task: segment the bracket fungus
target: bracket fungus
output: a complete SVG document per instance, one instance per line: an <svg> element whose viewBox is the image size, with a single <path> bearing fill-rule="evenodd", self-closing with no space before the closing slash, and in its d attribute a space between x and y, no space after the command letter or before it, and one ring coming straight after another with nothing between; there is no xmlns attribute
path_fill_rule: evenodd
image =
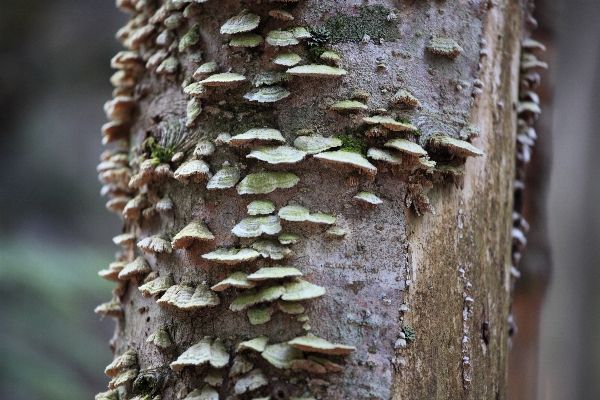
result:
<svg viewBox="0 0 600 400"><path fill-rule="evenodd" d="M180 40L178 46L179 52L183 52L189 47L195 44L200 40L199 29L199 25L195 23L188 31Z"/></svg>
<svg viewBox="0 0 600 400"><path fill-rule="evenodd" d="M280 243L284 245L297 243L301 238L299 235L292 233L283 233L277 237Z"/></svg>
<svg viewBox="0 0 600 400"><path fill-rule="evenodd" d="M236 135L232 137L229 142L231 145L236 146L246 145L255 141L275 141L284 143L285 139L279 130L268 128L255 128L247 131L241 134Z"/></svg>
<svg viewBox="0 0 600 400"><path fill-rule="evenodd" d="M279 344L267 345L265 349L261 354L264 359L274 366L281 369L290 369L292 360L298 359L302 359L303 357L302 351L284 342Z"/></svg>
<svg viewBox="0 0 600 400"><path fill-rule="evenodd" d="M308 209L299 205L293 204L281 208L278 213L279 217L284 220L294 222L311 222L315 223L332 224L336 222L336 218L330 215L325 214L321 213L310 213Z"/></svg>
<svg viewBox="0 0 600 400"><path fill-rule="evenodd" d="M294 144L295 147L309 154L314 154L322 152L327 150L331 148L343 146L341 139L333 137L325 137L317 135L312 136L300 136L295 139Z"/></svg>
<svg viewBox="0 0 600 400"><path fill-rule="evenodd" d="M232 37L229 43L229 46L236 47L240 47L251 48L259 46L263 41L263 37L260 35L252 33L240 33L242 34L237 34Z"/></svg>
<svg viewBox="0 0 600 400"><path fill-rule="evenodd" d="M231 366L229 374L230 377L234 377L241 374L244 374L252 370L254 365L246 356L239 354L234 357L232 366Z"/></svg>
<svg viewBox="0 0 600 400"><path fill-rule="evenodd" d="M129 350L124 353L113 360L105 369L105 374L110 377L115 377L122 371L129 368L134 366L138 364L137 357L137 352L133 350Z"/></svg>
<svg viewBox="0 0 600 400"><path fill-rule="evenodd" d="M265 39L268 44L272 46L277 46L282 47L287 46L291 46L299 44L299 40L296 37L292 31L273 30L268 33Z"/></svg>
<svg viewBox="0 0 600 400"><path fill-rule="evenodd" d="M375 116L371 117L365 117L362 119L364 123L371 124L379 124L392 131L407 131L414 132L418 131L418 128L411 124L406 122L398 121L391 117L387 116Z"/></svg>
<svg viewBox="0 0 600 400"><path fill-rule="evenodd" d="M337 226L333 226L326 230L326 235L333 238L340 238L344 237L348 234L347 230L341 227Z"/></svg>
<svg viewBox="0 0 600 400"><path fill-rule="evenodd" d="M258 252L261 256L265 258L269 258L273 260L280 260L291 255L292 251L288 248L283 246L279 243L273 241L267 240L260 240L252 243L251 248Z"/></svg>
<svg viewBox="0 0 600 400"><path fill-rule="evenodd" d="M236 352L240 352L240 351L248 349L253 350L260 353L265 350L269 340L269 338L265 336L262 336L255 338L239 343L236 349Z"/></svg>
<svg viewBox="0 0 600 400"><path fill-rule="evenodd" d="M321 296L325 294L326 290L322 287L303 280L298 278L297 278L292 282L284 283L285 292L282 296L281 299L285 301L299 301L313 299Z"/></svg>
<svg viewBox="0 0 600 400"><path fill-rule="evenodd" d="M358 192L353 198L366 203L373 205L378 205L383 203L383 202L379 197L374 194L367 192Z"/></svg>
<svg viewBox="0 0 600 400"><path fill-rule="evenodd" d="M128 247L132 245L136 239L136 238L135 234L131 233L125 233L116 236L112 238L113 243L124 247Z"/></svg>
<svg viewBox="0 0 600 400"><path fill-rule="evenodd" d="M254 158L271 164L294 163L301 161L306 156L305 152L289 146L279 146L275 147L271 146L261 146L251 151L247 158Z"/></svg>
<svg viewBox="0 0 600 400"><path fill-rule="evenodd" d="M280 298L286 291L283 285L266 286L259 290L251 289L245 291L236 298L230 305L230 310L235 312L242 311L257 304L274 301Z"/></svg>
<svg viewBox="0 0 600 400"><path fill-rule="evenodd" d="M119 282L118 274L128 263L124 261L117 261L109 264L109 269L100 270L98 273L99 276L110 281Z"/></svg>
<svg viewBox="0 0 600 400"><path fill-rule="evenodd" d="M435 149L444 149L450 153L461 157L474 156L482 156L485 154L476 147L465 141L457 139L447 136L437 135L430 138L429 143L430 146Z"/></svg>
<svg viewBox="0 0 600 400"><path fill-rule="evenodd" d="M228 20L221 26L220 31L221 34L234 34L252 31L257 28L260 22L260 17L257 15L244 10L238 15L233 17Z"/></svg>
<svg viewBox="0 0 600 400"><path fill-rule="evenodd" d="M227 72L228 73L221 73L212 75L205 79L199 82L206 86L226 86L242 82L246 80L245 76L240 74Z"/></svg>
<svg viewBox="0 0 600 400"><path fill-rule="evenodd" d="M273 63L277 65L288 67L292 67L298 64L302 60L300 56L297 54L292 52L289 52L285 53L280 53L273 59Z"/></svg>
<svg viewBox="0 0 600 400"><path fill-rule="evenodd" d="M299 182L299 178L295 174L287 172L271 171L264 171L258 173L248 174L237 186L237 190L238 194L264 194L272 192L278 188L285 189L293 187Z"/></svg>
<svg viewBox="0 0 600 400"><path fill-rule="evenodd" d="M293 315L297 315L305 313L305 309L300 302L292 302L279 300L277 303L278 308L283 312L287 314Z"/></svg>
<svg viewBox="0 0 600 400"><path fill-rule="evenodd" d="M246 248L238 249L233 248L229 249L225 248L220 248L212 252L202 255L202 258L212 261L220 263L229 264L236 264L250 261L254 260L261 255L255 250Z"/></svg>
<svg viewBox="0 0 600 400"><path fill-rule="evenodd" d="M322 152L314 155L314 158L316 158L330 164L353 168L357 169L359 172L364 173L373 178L377 172L377 168L370 163L363 155L354 152L339 150L337 151Z"/></svg>
<svg viewBox="0 0 600 400"><path fill-rule="evenodd" d="M149 206L149 203L145 194L139 194L134 198L129 201L125 206L122 213L126 219L132 219L139 218L141 214L141 210Z"/></svg>
<svg viewBox="0 0 600 400"><path fill-rule="evenodd" d="M225 189L233 187L239 182L240 176L240 172L237 166L224 165L222 169L221 169L211 178L207 184L207 189Z"/></svg>
<svg viewBox="0 0 600 400"><path fill-rule="evenodd" d="M245 218L230 231L237 236L246 238L253 237L258 237L263 234L272 235L278 234L282 230L278 216L273 215L269 215L265 216L256 216Z"/></svg>
<svg viewBox="0 0 600 400"><path fill-rule="evenodd" d="M430 40L426 47L428 51L432 53L445 56L452 59L456 59L463 51L462 47L452 38L437 37Z"/></svg>
<svg viewBox="0 0 600 400"><path fill-rule="evenodd" d="M209 140L200 140L196 145L194 149L193 155L197 157L204 157L212 155L215 151L216 149L214 144Z"/></svg>
<svg viewBox="0 0 600 400"><path fill-rule="evenodd" d="M121 318L123 315L123 310L121 307L120 302L114 300L98 305L94 310L95 313L100 315L112 317L117 318Z"/></svg>
<svg viewBox="0 0 600 400"><path fill-rule="evenodd" d="M268 322L271 320L271 316L275 310L273 306L269 305L270 306L258 307L252 307L247 310L247 316L251 325L260 325Z"/></svg>
<svg viewBox="0 0 600 400"><path fill-rule="evenodd" d="M194 221L189 224L173 237L172 247L176 249L181 249L188 248L196 240L206 241L211 240L215 238L208 228L204 222L200 221Z"/></svg>
<svg viewBox="0 0 600 400"><path fill-rule="evenodd" d="M165 234L160 234L149 237L143 239L137 243L138 248L148 253L172 253L172 248L171 243L168 238Z"/></svg>
<svg viewBox="0 0 600 400"><path fill-rule="evenodd" d="M333 104L329 109L339 112L351 112L368 110L368 106L356 100L346 100Z"/></svg>
<svg viewBox="0 0 600 400"><path fill-rule="evenodd" d="M271 267L262 268L255 272L247 276L248 281L262 281L272 279L280 279L292 277L302 276L302 273L298 269L291 267L286 267L277 266Z"/></svg>
<svg viewBox="0 0 600 400"><path fill-rule="evenodd" d="M229 355L220 339L212 340L211 338L207 337L189 348L177 358L178 359L169 365L173 371L180 371L187 366L199 366L208 363L215 368L222 368L228 364L229 360Z"/></svg>
<svg viewBox="0 0 600 400"><path fill-rule="evenodd" d="M118 387L126 385L129 382L133 380L138 376L139 370L137 369L128 369L121 372L114 378L109 382L109 389L115 389Z"/></svg>
<svg viewBox="0 0 600 400"><path fill-rule="evenodd" d="M174 178L186 184L192 182L198 183L204 180L208 180L211 176L208 164L202 160L197 159L193 159L185 162L174 172Z"/></svg>
<svg viewBox="0 0 600 400"><path fill-rule="evenodd" d="M198 67L192 76L196 79L198 79L207 75L213 74L214 72L218 71L218 65L215 61L211 61L203 64Z"/></svg>
<svg viewBox="0 0 600 400"><path fill-rule="evenodd" d="M185 310L207 307L212 307L221 303L219 297L204 284L200 284L195 288L188 284L181 283L177 285L171 286L157 302L157 303L162 305L167 304Z"/></svg>
<svg viewBox="0 0 600 400"><path fill-rule="evenodd" d="M151 268L147 261L142 257L137 257L135 260L125 266L121 271L118 276L120 280L137 279L142 275L148 274L151 270Z"/></svg>
<svg viewBox="0 0 600 400"><path fill-rule="evenodd" d="M253 89L247 93L243 97L248 100L263 103L273 103L288 97L290 94L290 92L284 88L280 86L267 86Z"/></svg>
<svg viewBox="0 0 600 400"><path fill-rule="evenodd" d="M377 161L383 161L392 164L398 165L402 163L402 157L400 153L395 151L388 150L375 148L370 148L367 152L367 157Z"/></svg>
<svg viewBox="0 0 600 400"><path fill-rule="evenodd" d="M240 395L245 393L249 391L252 391L269 384L267 378L261 369L256 369L251 371L246 375L238 380L235 384L234 391L236 395Z"/></svg>
<svg viewBox="0 0 600 400"><path fill-rule="evenodd" d="M281 20L287 21L291 21L295 19L294 18L292 14L284 10L280 9L269 10L269 15L274 18Z"/></svg>
<svg viewBox="0 0 600 400"><path fill-rule="evenodd" d="M247 209L249 215L266 215L270 214L275 211L275 207L274 203L270 200L266 199L259 200L255 200L248 204Z"/></svg>
<svg viewBox="0 0 600 400"><path fill-rule="evenodd" d="M197 389L189 393L183 400L219 400L219 394L215 389L208 385L207 385L201 390Z"/></svg>
<svg viewBox="0 0 600 400"><path fill-rule="evenodd" d="M164 327L160 327L155 331L146 339L146 343L151 343L160 349L163 350L169 349L173 344L166 329Z"/></svg>
<svg viewBox="0 0 600 400"><path fill-rule="evenodd" d="M138 288L144 297L150 297L164 292L174 285L173 279L171 275L167 275L165 276L161 276L146 283Z"/></svg>
<svg viewBox="0 0 600 400"><path fill-rule="evenodd" d="M341 59L338 53L334 51L330 50L326 50L320 55L320 59L330 62L335 63L337 63L341 61Z"/></svg>
<svg viewBox="0 0 600 400"><path fill-rule="evenodd" d="M385 147L391 147L404 153L417 157L426 156L428 153L418 144L405 139L400 138L396 138L385 143Z"/></svg>
<svg viewBox="0 0 600 400"><path fill-rule="evenodd" d="M353 352L357 349L353 346L351 346L331 343L326 340L310 334L305 336L297 337L287 343L290 345L303 351L310 352L316 352L331 355L345 355Z"/></svg>
<svg viewBox="0 0 600 400"><path fill-rule="evenodd" d="M292 75L298 76L302 76L322 78L327 78L338 77L346 75L347 71L343 69L319 64L312 64L308 65L297 66L289 69L286 72Z"/></svg>
<svg viewBox="0 0 600 400"><path fill-rule="evenodd" d="M391 102L397 104L399 103L411 108L419 108L421 105L418 99L408 91L404 89L400 89L391 97Z"/></svg>
<svg viewBox="0 0 600 400"><path fill-rule="evenodd" d="M207 96L209 92L209 88L206 86L198 82L197 82L187 85L183 90L183 92L192 96L199 97L207 97Z"/></svg>
<svg viewBox="0 0 600 400"><path fill-rule="evenodd" d="M221 291L225 290L230 287L233 287L245 289L249 289L255 287L257 282L248 281L248 274L241 271L239 271L232 274L225 279L212 286L210 290L217 291Z"/></svg>

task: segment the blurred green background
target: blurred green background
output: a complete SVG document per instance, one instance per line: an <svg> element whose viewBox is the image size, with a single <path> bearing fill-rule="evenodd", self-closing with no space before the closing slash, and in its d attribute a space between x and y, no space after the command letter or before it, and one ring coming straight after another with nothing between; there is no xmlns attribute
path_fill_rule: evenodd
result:
<svg viewBox="0 0 600 400"><path fill-rule="evenodd" d="M113 285L99 278L96 271L108 267L117 249L110 240L122 230L119 218L105 209L95 169L102 151L100 129L105 120L102 105L111 95L109 59L122 48L113 35L128 19L114 7L114 0L0 0L0 400L91 399L95 393L106 390L108 379L102 372L113 356L107 346L115 325L111 318L103 320L92 311L95 306L110 299ZM537 0L543 21L541 34L556 41L544 59L551 62L551 73L544 76L554 94L554 104L547 105L537 131L547 136L538 149L545 149L553 163L550 190L541 192L548 204L548 219L540 224L540 238L549 236L553 249L554 271L542 319L541 366L539 374L540 398L548 400L600 399L600 297L600 212L599 152L600 146L598 101L600 86L600 0ZM525 253L521 268L533 272L548 269L547 258ZM530 236L530 249L535 248L536 238ZM550 134L555 146L549 150Z"/></svg>

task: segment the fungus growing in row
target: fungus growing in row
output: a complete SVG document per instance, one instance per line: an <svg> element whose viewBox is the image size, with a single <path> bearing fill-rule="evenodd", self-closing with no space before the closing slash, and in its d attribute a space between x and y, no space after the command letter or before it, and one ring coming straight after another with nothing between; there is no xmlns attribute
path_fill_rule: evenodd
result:
<svg viewBox="0 0 600 400"><path fill-rule="evenodd" d="M304 222L306 221L316 223L333 224L337 220L333 216L321 213L315 213L311 214L307 208L301 206L296 204L292 204L281 208L278 213L279 217L284 220L294 222Z"/></svg>
<svg viewBox="0 0 600 400"><path fill-rule="evenodd" d="M528 113L533 114L537 116L537 115L541 114L541 109L537 103L529 101L522 101L518 103L517 108L517 113L519 114Z"/></svg>
<svg viewBox="0 0 600 400"><path fill-rule="evenodd" d="M285 53L280 53L273 59L273 63L277 65L288 67L292 67L296 65L301 61L301 57L297 54L292 52L289 52Z"/></svg>
<svg viewBox="0 0 600 400"><path fill-rule="evenodd" d="M121 280L139 280L140 276L147 274L151 272L151 268L147 261L141 256L136 258L133 262L127 264L119 273L118 278Z"/></svg>
<svg viewBox="0 0 600 400"><path fill-rule="evenodd" d="M94 310L95 313L100 315L112 317L119 318L123 317L123 310L119 302L115 300L109 302L103 303L96 307Z"/></svg>
<svg viewBox="0 0 600 400"><path fill-rule="evenodd" d="M365 117L362 119L364 123L371 124L379 124L390 130L395 131L406 131L415 132L419 129L413 125L409 123L398 121L391 117L387 116L376 116L372 117Z"/></svg>
<svg viewBox="0 0 600 400"><path fill-rule="evenodd" d="M208 180L211 176L208 164L202 160L192 159L185 162L180 166L177 169L174 174L175 179L187 184L191 182L198 183L204 180Z"/></svg>
<svg viewBox="0 0 600 400"><path fill-rule="evenodd" d="M247 131L241 134L236 135L232 137L229 141L230 144L234 146L239 146L246 145L252 143L256 141L275 141L284 143L285 139L279 130L268 128L255 128Z"/></svg>
<svg viewBox="0 0 600 400"><path fill-rule="evenodd" d="M353 198L363 202L365 202L372 205L378 205L383 203L383 202L379 197L374 194L367 192L358 192Z"/></svg>
<svg viewBox="0 0 600 400"><path fill-rule="evenodd" d="M240 352L240 351L248 349L253 350L260 353L265 350L269 340L269 338L265 336L259 336L261 337L254 338L250 340L241 342L236 348L236 352Z"/></svg>
<svg viewBox="0 0 600 400"><path fill-rule="evenodd" d="M138 288L144 297L151 297L157 295L166 291L175 284L171 275L167 275L165 276L161 276L146 283Z"/></svg>
<svg viewBox="0 0 600 400"><path fill-rule="evenodd" d="M166 350L172 347L173 344L167 331L165 327L160 327L155 331L146 339L146 343L152 343L157 347L162 350Z"/></svg>
<svg viewBox="0 0 600 400"><path fill-rule="evenodd" d="M124 353L113 360L105 369L105 374L110 377L115 377L122 371L129 368L134 366L138 364L137 357L137 352L133 350L129 350Z"/></svg>
<svg viewBox="0 0 600 400"><path fill-rule="evenodd" d="M254 158L271 164L294 163L301 161L306 156L305 152L289 146L280 146L276 147L270 146L262 146L253 150L246 158Z"/></svg>
<svg viewBox="0 0 600 400"><path fill-rule="evenodd" d="M106 203L106 207L108 210L122 215L122 213L125 207L131 199L130 197L121 196L113 198Z"/></svg>
<svg viewBox="0 0 600 400"><path fill-rule="evenodd" d="M172 201L168 195L166 195L156 203L155 207L157 211L165 213L172 211L174 205Z"/></svg>
<svg viewBox="0 0 600 400"><path fill-rule="evenodd" d="M227 72L228 73L224 73L214 74L203 80L199 82L206 86L226 86L242 82L246 80L245 76L240 74Z"/></svg>
<svg viewBox="0 0 600 400"><path fill-rule="evenodd" d="M255 272L247 276L248 281L262 281L272 279L281 279L285 278L292 277L302 276L302 274L298 269L291 267L286 267L277 266L271 267L262 268Z"/></svg>
<svg viewBox="0 0 600 400"><path fill-rule="evenodd" d="M237 190L238 194L264 194L269 193L277 189L285 189L293 187L299 182L299 177L292 173L286 172L263 171L258 173L248 174L237 186Z"/></svg>
<svg viewBox="0 0 600 400"><path fill-rule="evenodd" d="M223 168L216 173L209 181L206 187L211 190L216 189L225 189L233 187L237 184L240 178L240 173L239 169L235 166L226 165L224 164Z"/></svg>
<svg viewBox="0 0 600 400"><path fill-rule="evenodd" d="M521 58L520 67L522 71L537 69L547 69L549 65L545 62L539 61L535 55L530 53L524 53Z"/></svg>
<svg viewBox="0 0 600 400"><path fill-rule="evenodd" d="M179 66L179 61L176 57L172 56L167 58L163 61L160 64L156 69L156 73L160 75L176 74L174 73L176 73Z"/></svg>
<svg viewBox="0 0 600 400"><path fill-rule="evenodd" d="M400 89L392 96L391 101L392 103L397 104L399 103L411 108L417 108L421 106L419 100L408 91L404 89Z"/></svg>
<svg viewBox="0 0 600 400"><path fill-rule="evenodd" d="M187 400L219 400L219 394L215 389L210 386L206 385L202 390L197 389L189 393L184 399Z"/></svg>
<svg viewBox="0 0 600 400"><path fill-rule="evenodd" d="M338 77L346 75L347 71L343 69L329 66L325 65L315 64L307 65L298 66L288 69L286 72L292 75L299 76L315 77L320 78L325 78Z"/></svg>
<svg viewBox="0 0 600 400"><path fill-rule="evenodd" d="M305 308L298 302L292 302L279 300L277 303L278 308L283 312L287 314L294 315L296 315L301 314L305 312Z"/></svg>
<svg viewBox="0 0 600 400"><path fill-rule="evenodd" d="M367 152L367 157L377 161L383 161L394 165L398 165L402 163L402 157L400 153L395 151L374 148L370 148Z"/></svg>
<svg viewBox="0 0 600 400"><path fill-rule="evenodd" d="M131 233L125 233L116 236L112 238L113 243L117 244L115 245L120 245L124 247L128 247L132 245L134 242L136 238L135 234Z"/></svg>
<svg viewBox="0 0 600 400"><path fill-rule="evenodd" d="M321 59L328 62L337 63L341 62L341 58L337 52L330 50L326 50L328 51L324 51L320 56L320 60Z"/></svg>
<svg viewBox="0 0 600 400"><path fill-rule="evenodd" d="M276 242L268 240L261 240L256 242L252 243L251 248L258 252L261 256L265 258L269 258L273 260L280 260L291 255L292 251L288 248L283 246Z"/></svg>
<svg viewBox="0 0 600 400"><path fill-rule="evenodd" d="M526 39L522 41L522 48L524 49L531 50L535 50L546 51L546 47L541 43L533 39L529 38Z"/></svg>
<svg viewBox="0 0 600 400"><path fill-rule="evenodd" d="M120 272L128 263L124 261L117 261L109 264L109 269L100 270L98 273L99 276L110 281L118 282L119 280L118 275Z"/></svg>
<svg viewBox="0 0 600 400"><path fill-rule="evenodd" d="M254 289L246 290L235 299L230 305L230 310L236 312L242 311L257 304L274 301L280 298L286 291L283 285L266 286L258 291Z"/></svg>
<svg viewBox="0 0 600 400"><path fill-rule="evenodd" d="M114 378L110 381L108 385L110 389L115 389L118 387L126 385L129 382L134 380L138 376L139 370L137 369L128 369L121 372Z"/></svg>
<svg viewBox="0 0 600 400"><path fill-rule="evenodd" d="M291 370L296 372L300 372L302 371L311 373L316 374L323 374L327 372L327 369L321 364L311 360L304 359L300 360L293 360L291 363Z"/></svg>
<svg viewBox="0 0 600 400"><path fill-rule="evenodd" d="M457 139L447 136L438 135L432 137L429 141L429 145L434 149L443 149L454 155L461 157L476 156L482 156L485 154L476 147L465 141Z"/></svg>
<svg viewBox="0 0 600 400"><path fill-rule="evenodd" d="M259 16L248 11L244 10L238 15L233 17L228 20L221 26L220 31L221 34L234 34L252 31L257 28L260 22L260 18Z"/></svg>
<svg viewBox="0 0 600 400"><path fill-rule="evenodd" d="M326 138L322 136L316 135L311 136L300 136L295 139L294 144L295 147L309 154L314 154L322 152L334 147L339 147L342 145L342 141L338 138L332 137Z"/></svg>
<svg viewBox="0 0 600 400"><path fill-rule="evenodd" d="M132 51L119 51L111 60L111 67L115 69L131 69L140 71L144 69L143 64L142 58L138 52Z"/></svg>
<svg viewBox="0 0 600 400"><path fill-rule="evenodd" d="M272 215L268 215L266 216L255 216L244 219L234 227L231 231L236 236L245 238L261 236L263 233L269 235L276 235L282 230L278 216Z"/></svg>
<svg viewBox="0 0 600 400"><path fill-rule="evenodd" d="M251 325L260 325L270 321L271 320L271 316L275 310L273 306L269 305L270 306L259 307L255 307L249 308L247 312L247 316Z"/></svg>
<svg viewBox="0 0 600 400"><path fill-rule="evenodd" d="M197 144L194 150L193 155L197 157L204 157L212 155L216 149L214 144L209 140L200 140Z"/></svg>
<svg viewBox="0 0 600 400"><path fill-rule="evenodd" d="M289 74L282 72L274 72L270 71L268 72L260 73L256 74L252 80L252 84L256 87L267 85L271 85L285 81L289 80L290 77Z"/></svg>
<svg viewBox="0 0 600 400"><path fill-rule="evenodd" d="M261 103L270 103L278 101L283 99L289 96L290 92L284 88L280 86L267 86L269 87L264 87L252 89L250 92L246 93L243 97L250 101L255 101Z"/></svg>
<svg viewBox="0 0 600 400"><path fill-rule="evenodd" d="M229 46L236 47L240 47L251 48L259 46L263 41L263 37L260 35L252 33L240 33L242 34L237 34L232 37L229 43Z"/></svg>
<svg viewBox="0 0 600 400"><path fill-rule="evenodd" d="M327 235L334 238L340 238L344 237L348 234L347 230L341 227L337 226L333 226L326 230L326 235Z"/></svg>
<svg viewBox="0 0 600 400"><path fill-rule="evenodd" d="M229 355L220 339L213 340L208 337L206 337L196 344L192 346L177 358L178 359L169 365L173 371L180 371L187 366L199 366L208 363L215 368L222 368L228 364L229 360Z"/></svg>
<svg viewBox="0 0 600 400"><path fill-rule="evenodd" d="M170 242L167 237L165 233L148 237L143 239L137 243L138 247L145 252L150 253L172 253L172 247Z"/></svg>
<svg viewBox="0 0 600 400"><path fill-rule="evenodd" d="M312 36L308 29L302 26L294 26L290 28L290 30L294 35L296 38L300 40L307 39L311 38ZM290 2L290 0L287 0L287 2ZM299 1L297 0L291 0L293 1Z"/></svg>
<svg viewBox="0 0 600 400"><path fill-rule="evenodd" d="M284 10L280 9L275 9L270 11L269 10L269 15L277 19L286 21L290 21L294 20L294 18L292 14Z"/></svg>
<svg viewBox="0 0 600 400"><path fill-rule="evenodd" d="M325 294L325 288L297 278L292 282L284 283L285 292L282 296L281 299L285 301L299 301L313 299L321 296Z"/></svg>
<svg viewBox="0 0 600 400"><path fill-rule="evenodd" d="M297 243L301 238L299 235L291 233L283 233L277 237L280 243L284 245Z"/></svg>
<svg viewBox="0 0 600 400"><path fill-rule="evenodd" d="M210 232L210 231L205 223L201 221L194 221L189 224L173 237L172 247L176 249L184 249L190 247L195 240L205 241L212 240L216 237Z"/></svg>
<svg viewBox="0 0 600 400"><path fill-rule="evenodd" d="M329 108L334 111L343 112L351 112L368 110L368 106L358 101L354 100L346 100L334 104Z"/></svg>
<svg viewBox="0 0 600 400"><path fill-rule="evenodd" d="M236 264L250 261L254 260L260 256L258 252L252 249L244 248L240 249L230 248L231 249L224 248L220 248L212 252L202 255L202 258L212 261L220 263L229 264Z"/></svg>
<svg viewBox="0 0 600 400"><path fill-rule="evenodd" d="M195 44L200 40L199 29L199 25L195 23L188 31L184 36L180 39L178 47L179 52L183 52L189 47Z"/></svg>
<svg viewBox="0 0 600 400"><path fill-rule="evenodd" d="M266 199L259 200L255 200L248 204L247 209L249 215L266 215L270 214L275 211L275 207L274 203L270 200Z"/></svg>
<svg viewBox="0 0 600 400"><path fill-rule="evenodd" d="M262 357L275 367L282 369L290 369L292 360L298 359L302 359L303 357L302 351L284 342L284 343L275 344L266 346L265 350L261 353Z"/></svg>
<svg viewBox="0 0 600 400"><path fill-rule="evenodd" d="M207 97L209 93L209 88L206 86L198 82L197 82L187 85L183 90L183 92L192 96L203 98L201 97Z"/></svg>
<svg viewBox="0 0 600 400"><path fill-rule="evenodd" d="M437 37L430 40L426 47L428 51L435 54L442 55L448 57L452 59L456 59L463 51L462 47L457 43L454 39L450 38Z"/></svg>
<svg viewBox="0 0 600 400"><path fill-rule="evenodd" d="M177 285L171 286L157 302L159 305L171 305L181 309L187 310L206 307L212 307L220 304L220 298L204 284L200 284L195 288L188 284L184 283L181 283Z"/></svg>
<svg viewBox="0 0 600 400"><path fill-rule="evenodd" d="M290 46L299 44L299 40L295 36L293 32L290 31L274 30L268 33L265 39L268 44L272 46L279 46L281 47L286 46Z"/></svg>
<svg viewBox="0 0 600 400"><path fill-rule="evenodd" d="M416 143L410 141L402 138L398 138L389 141L385 143L385 147L391 147L402 152L416 157L425 156L428 154L421 146Z"/></svg>
<svg viewBox="0 0 600 400"><path fill-rule="evenodd" d="M108 119L115 121L128 122L131 118L131 116L137 104L133 97L125 96L118 96L113 99L105 103L104 110Z"/></svg>
<svg viewBox="0 0 600 400"><path fill-rule="evenodd" d="M315 158L334 165L339 165L356 169L360 172L372 177L374 177L377 172L377 168L370 163L363 155L354 152L338 150L338 151L323 152L314 155Z"/></svg>
<svg viewBox="0 0 600 400"><path fill-rule="evenodd" d="M196 79L212 74L218 70L218 66L216 62L212 61L211 62L207 62L199 66L194 73L193 76Z"/></svg>
<svg viewBox="0 0 600 400"><path fill-rule="evenodd" d="M236 383L234 387L234 391L236 395L240 395L245 393L249 391L252 391L269 384L267 378L261 369L255 369L250 372L245 376L239 379Z"/></svg>
<svg viewBox="0 0 600 400"><path fill-rule="evenodd" d="M221 291L225 290L230 287L234 287L244 289L248 289L252 288L256 286L256 282L249 281L247 278L249 274L239 271L232 274L225 279L219 282L215 285L211 287L211 290L216 291Z"/></svg>
<svg viewBox="0 0 600 400"><path fill-rule="evenodd" d="M126 139L129 137L131 123L127 121L110 121L102 126L101 130L103 138L102 139L102 144L106 145L113 142Z"/></svg>
<svg viewBox="0 0 600 400"><path fill-rule="evenodd" d="M244 374L252 370L254 365L246 356L239 354L234 357L232 366L231 366L229 374L230 377L234 377L241 374Z"/></svg>
<svg viewBox="0 0 600 400"><path fill-rule="evenodd" d="M353 352L357 349L353 346L351 346L331 343L326 340L310 334L305 336L297 337L287 343L292 346L306 352L316 352L331 355L345 355Z"/></svg>

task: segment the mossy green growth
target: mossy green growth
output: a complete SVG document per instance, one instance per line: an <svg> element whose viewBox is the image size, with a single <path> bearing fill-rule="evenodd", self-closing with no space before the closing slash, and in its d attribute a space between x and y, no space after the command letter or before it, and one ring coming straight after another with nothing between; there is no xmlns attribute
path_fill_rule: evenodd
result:
<svg viewBox="0 0 600 400"><path fill-rule="evenodd" d="M362 155L366 155L368 144L357 138L351 135L343 134L335 134L334 137L342 141L342 147L338 150L357 153Z"/></svg>
<svg viewBox="0 0 600 400"><path fill-rule="evenodd" d="M406 339L410 341L414 341L416 340L416 336L414 328L408 325L407 325L403 327L403 332L405 335Z"/></svg>
<svg viewBox="0 0 600 400"><path fill-rule="evenodd" d="M332 43L347 41L361 41L366 34L373 40L383 39L387 41L391 41L399 39L400 35L396 26L397 22L392 19L387 20L392 11L378 4L373 6L361 6L359 12L359 16L354 16L338 14L330 17L325 20L324 26L330 34L330 39Z"/></svg>
<svg viewBox="0 0 600 400"><path fill-rule="evenodd" d="M134 383L134 387L136 392L141 395L145 396L153 394L156 390L156 383L154 379L150 376L143 376L143 377L136 379Z"/></svg>
<svg viewBox="0 0 600 400"><path fill-rule="evenodd" d="M157 165L161 163L166 163L170 162L171 158L173 157L174 153L173 149L168 147L164 147L157 142L154 137L148 137L142 144L142 150L147 154L153 159L152 164Z"/></svg>

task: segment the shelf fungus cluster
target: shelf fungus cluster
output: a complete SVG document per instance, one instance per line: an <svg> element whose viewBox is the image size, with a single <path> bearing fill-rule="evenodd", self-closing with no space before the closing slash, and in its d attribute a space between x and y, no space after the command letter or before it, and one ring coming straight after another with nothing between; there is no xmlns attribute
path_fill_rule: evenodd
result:
<svg viewBox="0 0 600 400"><path fill-rule="evenodd" d="M359 235L345 211L357 222L390 206L395 200L387 192L391 177L399 182L400 201L419 215L433 211L426 194L435 182L447 182L463 174L466 158L484 156L471 142L478 134L478 128L463 121L450 129L423 129L422 121L437 113L419 88L392 78L376 93L372 83L355 81L356 59L345 51L348 42L362 47L376 39L365 32L335 42L327 24L313 27L301 20L308 14L301 0L252 1L223 5L213 0L117 0L117 5L133 16L116 34L126 48L110 61L117 72L109 79L115 87L112 99L103 106L109 121L102 128L102 142L114 146L103 153L97 169L108 208L123 219L123 231L112 240L120 249L114 261L98 275L116 284L111 300L96 307L96 313L118 319L118 330L111 344L118 357L105 370L111 379L108 392L98 394L97 399L253 399L284 398L303 400L326 397L332 374L366 363L367 346L360 335L348 335L345 329L328 330L325 323L311 319L312 312L344 307L339 290L328 285L340 273L316 260L315 241L333 247L351 246ZM421 45L421 50L436 54L428 57L447 64L457 62L464 50L454 39L437 37ZM524 89L518 111L524 121L536 115L536 95ZM527 55L522 62L522 85L535 81L535 70L544 64ZM386 10L383 25L396 26L396 13ZM531 128L522 121L521 143L529 143ZM335 202L320 202L321 193L334 193ZM315 103L304 99L310 91L319 92ZM135 332L146 336L141 340L127 340ZM316 187L317 175L329 186Z"/></svg>

